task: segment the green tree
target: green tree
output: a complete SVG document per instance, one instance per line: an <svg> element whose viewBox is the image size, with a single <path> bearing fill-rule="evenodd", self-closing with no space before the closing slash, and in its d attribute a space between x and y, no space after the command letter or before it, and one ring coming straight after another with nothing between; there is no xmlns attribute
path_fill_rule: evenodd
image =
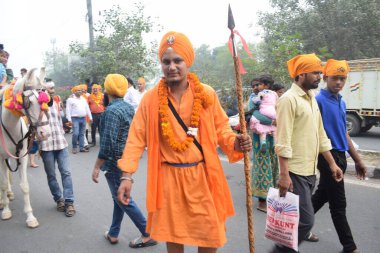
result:
<svg viewBox="0 0 380 253"><path fill-rule="evenodd" d="M295 49L302 53L306 53L315 52L324 60L331 57L350 60L362 58L369 58L380 57L380 21L380 2L376 0L306 0L302 1L298 0L271 0L273 11L261 14L259 23L263 27L265 43L269 45L276 44L277 40L288 42L292 42ZM295 35L298 41L291 41Z"/></svg>
<svg viewBox="0 0 380 253"><path fill-rule="evenodd" d="M155 24L150 16L145 16L144 11L144 6L140 3L134 4L134 9L124 11L118 6L114 6L109 10L102 12L102 20L95 25L95 47L93 51L85 45L79 42L74 42L70 44L70 52L80 57L80 60L73 64L73 71L75 76L82 80L86 79L94 73L98 82L102 83L106 75L110 73L119 73L135 78L139 76L154 76L157 72L157 60L156 62L157 42L144 40L145 36L161 26Z"/></svg>
<svg viewBox="0 0 380 253"><path fill-rule="evenodd" d="M199 48L195 48L195 60L193 65L190 70L191 71L196 73L202 82L211 85L216 90L222 105L225 110L229 108L235 108L237 106L237 102L235 94L235 82L236 84L233 59L229 51L228 44L225 45L211 49L208 45L201 45ZM239 43L238 51L244 67L248 73L242 76L242 80L243 86L247 86L244 90L244 96L247 100L251 90L249 84L252 77L252 73L257 66L255 61L248 57L247 53L241 48Z"/></svg>

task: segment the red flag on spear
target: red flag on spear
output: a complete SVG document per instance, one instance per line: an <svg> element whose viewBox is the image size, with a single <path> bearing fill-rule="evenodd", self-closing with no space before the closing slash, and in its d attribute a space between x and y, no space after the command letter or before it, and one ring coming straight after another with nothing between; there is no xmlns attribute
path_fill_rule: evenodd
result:
<svg viewBox="0 0 380 253"><path fill-rule="evenodd" d="M230 39L231 43L230 49L232 53L234 63L236 84L236 92L238 100L239 119L241 128L240 130L242 135L247 135L246 124L244 115L244 108L243 93L241 77L241 69L242 65L239 59L237 52L236 46L234 40L234 35L237 34L235 30L234 32L235 24L232 12L230 5L229 4L228 17L228 27L231 31ZM250 161L249 152L245 151L244 154L244 168L246 187L246 204L248 224L248 237L249 241L250 253L255 253L254 236L253 213L252 202L251 176L250 169ZM239 37L241 37L239 33Z"/></svg>

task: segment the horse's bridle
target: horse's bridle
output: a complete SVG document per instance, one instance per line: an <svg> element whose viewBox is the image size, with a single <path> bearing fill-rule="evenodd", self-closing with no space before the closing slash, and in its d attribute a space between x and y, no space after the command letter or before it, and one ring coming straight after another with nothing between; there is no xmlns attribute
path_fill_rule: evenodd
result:
<svg viewBox="0 0 380 253"><path fill-rule="evenodd" d="M30 104L31 106L30 97L34 96L38 102L39 93L41 92L45 92L45 90L44 89L38 90L40 89L34 89L27 87L26 87L22 94L23 102L23 106L25 113L25 115L27 118L31 128L35 128L35 131L38 126L39 126L42 119L43 113L44 115L44 111L41 110L38 118L38 121L35 123L32 122L31 117L29 112Z"/></svg>
<svg viewBox="0 0 380 253"><path fill-rule="evenodd" d="M22 139L17 142L14 140L5 126L2 120L2 100L0 106L0 131L1 137L0 135L2 145L3 145L5 150L10 157L16 159L17 163L17 167L13 170L10 166L7 159L6 163L9 169L13 172L17 171L20 164L19 159L27 155L32 147L32 143L35 138L36 132L37 132L37 128L41 123L44 112L42 109L40 112L37 123L33 123L30 116L29 109L31 104L30 97L35 96L38 102L38 96L40 92L44 92L43 90L39 91L33 89L25 88L22 94L24 111L30 125L28 131L24 137L21 125L21 131ZM4 139L1 128L3 128L9 138L16 147L16 152L14 157L10 152L5 144ZM28 138L28 146L27 150L25 154L20 156L20 153L23 147L23 141Z"/></svg>

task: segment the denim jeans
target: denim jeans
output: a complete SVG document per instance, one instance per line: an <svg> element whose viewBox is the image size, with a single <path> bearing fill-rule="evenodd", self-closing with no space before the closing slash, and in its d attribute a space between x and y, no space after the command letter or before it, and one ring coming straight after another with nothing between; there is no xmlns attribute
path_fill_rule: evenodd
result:
<svg viewBox="0 0 380 253"><path fill-rule="evenodd" d="M73 203L74 201L73 187L71 175L68 164L68 152L67 148L61 150L47 151L41 151L41 156L43 160L45 172L46 172L49 187L55 201L64 198L66 203ZM60 171L61 175L63 190L63 195L56 177L55 170L55 162L57 162L59 171Z"/></svg>
<svg viewBox="0 0 380 253"><path fill-rule="evenodd" d="M113 168L108 170L105 174L106 179L110 189L113 201L114 206L113 211L112 223L109 230L109 235L112 237L118 237L120 231L120 227L124 216L124 211L128 215L140 232L144 237L148 237L150 235L145 232L146 226L146 220L144 216L132 198L131 199L129 205L124 205L117 201L117 193L120 183L121 171L117 169Z"/></svg>
<svg viewBox="0 0 380 253"><path fill-rule="evenodd" d="M79 137L79 146L80 150L83 150L84 148L84 136L86 125L86 118L84 117L72 117L72 127L73 131L72 138L72 145L73 149L76 149L77 147L78 139Z"/></svg>

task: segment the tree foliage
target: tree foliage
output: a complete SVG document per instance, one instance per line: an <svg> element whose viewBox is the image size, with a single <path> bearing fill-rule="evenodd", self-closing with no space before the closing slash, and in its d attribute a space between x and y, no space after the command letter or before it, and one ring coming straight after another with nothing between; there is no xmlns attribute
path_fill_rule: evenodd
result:
<svg viewBox="0 0 380 253"><path fill-rule="evenodd" d="M273 11L259 14L259 23L262 27L264 31L264 42L262 45L263 62L268 69L272 73L276 80L287 81L288 79L286 67L286 61L300 53L309 53L314 52L323 60L333 57L337 59L344 59L351 60L363 58L371 58L380 57L380 6L380 1L374 0L271 0Z"/></svg>
<svg viewBox="0 0 380 253"><path fill-rule="evenodd" d="M156 54L157 44L153 41L146 41L146 35L158 29L160 25L155 25L151 17L144 14L144 6L140 3L136 3L133 9L124 11L118 6L113 6L113 8L102 13L102 20L95 25L95 38L94 42L95 46L94 50L79 42L74 42L70 44L70 52L79 56L80 60L75 63L73 67L73 72L80 80L84 80L90 77L93 73L98 82L104 80L105 76L110 73L119 73L135 78L139 76L151 76L155 74L156 70Z"/></svg>

